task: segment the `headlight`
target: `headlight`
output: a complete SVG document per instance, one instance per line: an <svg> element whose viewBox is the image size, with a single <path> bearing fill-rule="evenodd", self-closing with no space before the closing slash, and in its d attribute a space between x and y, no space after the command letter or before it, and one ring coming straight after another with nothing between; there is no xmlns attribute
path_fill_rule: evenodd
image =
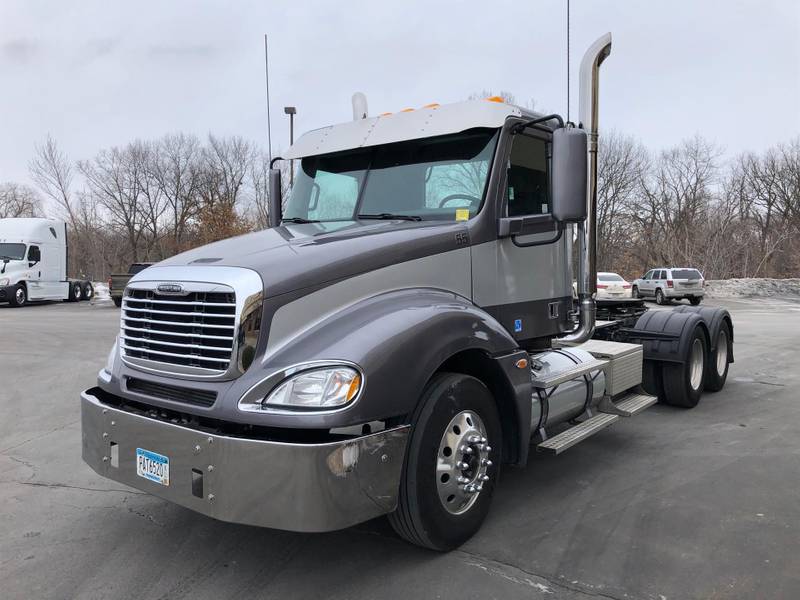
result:
<svg viewBox="0 0 800 600"><path fill-rule="evenodd" d="M342 365L312 369L300 372L283 381L262 400L240 402L240 409L250 411L259 411L274 408L321 410L339 408L353 401L359 394L362 384L362 375L354 368Z"/></svg>
<svg viewBox="0 0 800 600"><path fill-rule="evenodd" d="M10 282L10 279L7 277L3 278L0 278L0 287L4 286L8 286Z"/></svg>

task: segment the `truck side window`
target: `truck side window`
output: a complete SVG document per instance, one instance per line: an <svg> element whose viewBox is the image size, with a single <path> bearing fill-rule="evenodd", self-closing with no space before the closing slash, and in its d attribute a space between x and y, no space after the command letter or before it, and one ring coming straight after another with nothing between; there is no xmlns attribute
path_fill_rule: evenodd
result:
<svg viewBox="0 0 800 600"><path fill-rule="evenodd" d="M514 139L510 157L510 164L508 172L506 196L508 209L507 213L510 217L515 216L548 214L550 210L549 201L549 179L547 155L547 141L523 135L517 135Z"/></svg>
<svg viewBox="0 0 800 600"><path fill-rule="evenodd" d="M40 250L38 246L33 246L33 245L29 247L28 256L28 261L33 262L37 262L41 261L41 257Z"/></svg>

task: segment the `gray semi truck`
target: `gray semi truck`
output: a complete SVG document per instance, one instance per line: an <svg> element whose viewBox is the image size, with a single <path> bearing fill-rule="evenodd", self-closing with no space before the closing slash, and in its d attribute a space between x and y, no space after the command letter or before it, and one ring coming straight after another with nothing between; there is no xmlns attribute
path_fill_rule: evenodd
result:
<svg viewBox="0 0 800 600"><path fill-rule="evenodd" d="M285 202L280 196L280 170L270 170L271 228L182 253L134 275L124 291L119 335L95 386L82 393L83 459L99 474L224 521L304 532L331 531L386 514L399 535L414 544L443 551L457 547L477 531L486 516L502 468L524 466L531 450L557 454L658 401L690 409L704 392L722 389L733 357L733 324L726 310L707 308L647 311L639 300L596 304L595 230L599 67L612 48L609 34L591 45L581 63L579 124L493 100L478 100L369 117L363 95L355 95L353 121L307 132L282 157L299 162L294 187ZM577 300L572 295L573 270L577 281Z"/></svg>

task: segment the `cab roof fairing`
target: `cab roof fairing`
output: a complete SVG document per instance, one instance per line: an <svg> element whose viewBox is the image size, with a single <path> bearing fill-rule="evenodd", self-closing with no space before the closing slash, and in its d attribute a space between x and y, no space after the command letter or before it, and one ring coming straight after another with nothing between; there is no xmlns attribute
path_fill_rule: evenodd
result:
<svg viewBox="0 0 800 600"><path fill-rule="evenodd" d="M457 133L474 128L501 128L509 117L529 119L540 118L540 114L509 104L484 100L471 100L462 102L356 120L312 130L302 135L283 155L283 159L295 159L354 149Z"/></svg>

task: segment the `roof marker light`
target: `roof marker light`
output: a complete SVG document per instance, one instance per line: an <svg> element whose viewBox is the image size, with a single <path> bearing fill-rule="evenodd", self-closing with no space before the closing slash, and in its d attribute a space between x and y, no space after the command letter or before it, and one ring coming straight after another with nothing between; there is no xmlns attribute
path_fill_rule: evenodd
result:
<svg viewBox="0 0 800 600"><path fill-rule="evenodd" d="M425 105L421 108L426 108L435 109L439 107L441 105L438 103L432 103Z"/></svg>
<svg viewBox="0 0 800 600"><path fill-rule="evenodd" d="M485 98L487 101L499 103L505 103L505 100L500 96L493 96Z"/></svg>
<svg viewBox="0 0 800 600"><path fill-rule="evenodd" d="M412 108L406 108L404 109L403 109L399 112L412 112L415 110Z"/></svg>
<svg viewBox="0 0 800 600"><path fill-rule="evenodd" d="M393 114L390 112L385 112L383 113L382 113L378 116L389 116Z"/></svg>

